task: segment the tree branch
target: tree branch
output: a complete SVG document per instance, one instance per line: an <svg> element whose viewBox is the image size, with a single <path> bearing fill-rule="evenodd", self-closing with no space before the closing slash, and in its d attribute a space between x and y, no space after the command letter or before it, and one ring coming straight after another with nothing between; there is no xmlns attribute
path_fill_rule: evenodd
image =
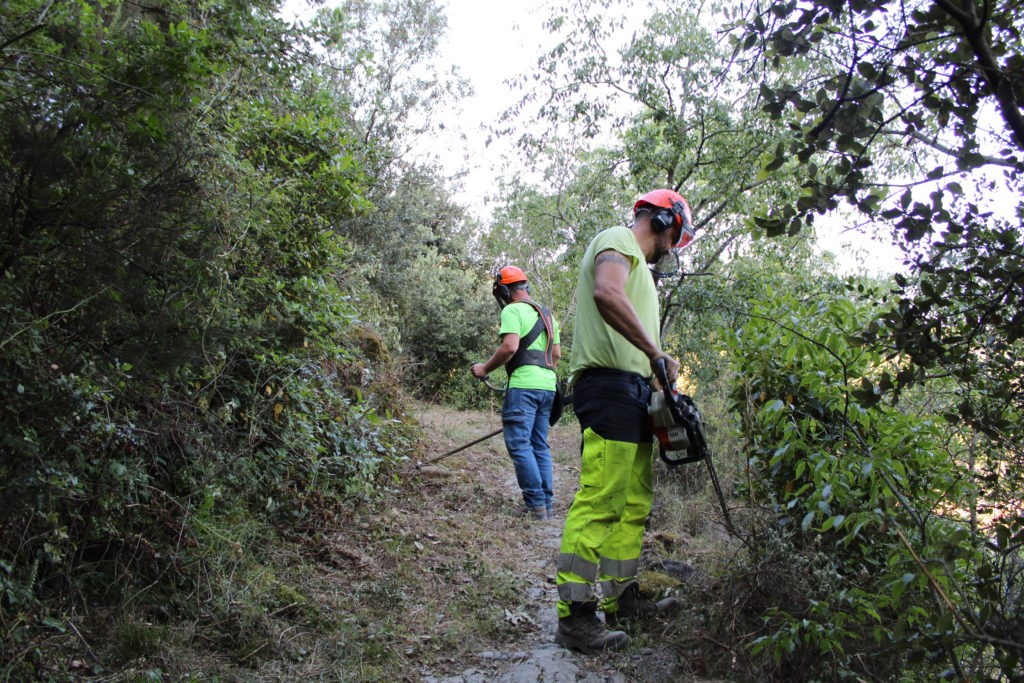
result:
<svg viewBox="0 0 1024 683"><path fill-rule="evenodd" d="M1024 152L1024 116L1015 99L1011 83L1003 74L988 42L985 37L984 22L980 20L974 12L974 5L970 3L963 4L971 11L962 10L947 0L934 0L935 4L944 11L962 27L964 36L973 51L982 75L989 86L998 104L1005 122L1012 132L1017 147Z"/></svg>

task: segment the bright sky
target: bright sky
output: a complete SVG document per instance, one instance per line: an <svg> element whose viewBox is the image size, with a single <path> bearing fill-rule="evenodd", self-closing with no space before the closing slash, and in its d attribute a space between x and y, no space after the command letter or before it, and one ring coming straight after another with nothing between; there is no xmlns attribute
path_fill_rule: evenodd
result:
<svg viewBox="0 0 1024 683"><path fill-rule="evenodd" d="M500 140L487 146L486 126L495 124L503 111L516 103L520 96L508 83L511 78L530 71L541 53L542 24L547 15L546 0L514 0L503 2L480 0L439 0L447 9L449 39L443 43L441 60L458 66L462 76L472 84L475 93L460 105L461 112L456 117L455 132L466 135L466 142L453 141L454 146L465 151L466 157L456 154L443 162L450 165L449 172L460 170L468 171L460 197L481 218L486 216L479 198L491 194L506 165L503 155L510 151L508 140Z"/></svg>
<svg viewBox="0 0 1024 683"><path fill-rule="evenodd" d="M511 154L510 140L504 138L487 146L486 126L495 124L503 111L517 102L521 94L512 90L507 81L532 70L543 50L547 35L543 27L551 0L437 0L446 10L448 29L447 39L443 41L438 59L442 72L448 64L456 65L462 77L472 85L474 94L451 108L444 134L425 142L438 157L448 175L465 172L461 187L454 192L455 198L481 220L487 220L493 202L486 201L496 191L498 181L507 171ZM869 238L861 233L841 233L822 224L819 228L819 246L836 254L844 270L856 270L858 261L864 261L869 272L890 272L900 269L898 252L883 238ZM281 15L287 19L310 16L310 0L284 0Z"/></svg>

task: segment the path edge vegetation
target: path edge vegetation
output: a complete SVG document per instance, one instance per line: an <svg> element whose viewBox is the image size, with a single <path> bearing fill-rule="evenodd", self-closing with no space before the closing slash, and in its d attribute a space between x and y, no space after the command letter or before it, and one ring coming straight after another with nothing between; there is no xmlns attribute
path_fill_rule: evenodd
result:
<svg viewBox="0 0 1024 683"><path fill-rule="evenodd" d="M1022 25L1015 4L923 2L906 12L882 12L895 3L750 3L723 8L722 31L707 30L697 3L651 12L624 46L615 46L617 1L558 3L548 23L555 46L541 58L527 96L502 125L533 116L553 132L519 139L531 167L556 180L556 190L513 179L490 225L480 225L456 204L436 167L407 156L409 139L443 123L431 103L465 91L458 77L395 65L430 65L445 27L441 9L430 0L339 3L301 27L280 21L272 0L130 2L9 0L0 19L0 404L0 677L8 680L186 676L167 667L167 642L202 643L227 678L271 652L269 618L280 618L326 634L345 625L297 589L300 549L324 543L323 529L341 520L369 520L407 480L404 468L430 440L406 411L409 394L466 407L488 406L464 370L494 332L486 275L493 265L516 261L553 305L571 346L572 281L581 249L597 229L620 220L639 191L669 185L689 193L703 236L686 255L683 272L666 280L666 345L685 361L687 389L705 409L743 530L735 540L679 548L680 560L700 560L698 575L678 590L693 608L662 642L689 661L681 674L742 680L1019 680L1022 676L1021 357L1024 321ZM893 237L905 254L906 270L894 277L838 276L811 245L815 223L850 214ZM668 524L707 532L687 521L716 504L692 469L666 487L667 507L694 506ZM360 646L384 657L392 644L379 632ZM498 577L493 585L502 605L515 606L516 594ZM372 680L395 671L367 665L352 675ZM995 211L986 198L997 190L1009 199ZM628 106L610 107L608 83ZM381 226L410 226L399 240ZM368 624L348 623L355 641Z"/></svg>

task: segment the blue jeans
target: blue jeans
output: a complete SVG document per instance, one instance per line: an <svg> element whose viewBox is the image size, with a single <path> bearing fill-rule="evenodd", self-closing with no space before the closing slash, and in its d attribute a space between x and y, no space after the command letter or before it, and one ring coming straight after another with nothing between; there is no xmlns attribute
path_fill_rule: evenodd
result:
<svg viewBox="0 0 1024 683"><path fill-rule="evenodd" d="M550 414L555 392L546 390L510 388L506 391L502 412L502 418L505 444L513 462L518 483L527 508L551 508L553 504L553 471L551 455L547 441Z"/></svg>

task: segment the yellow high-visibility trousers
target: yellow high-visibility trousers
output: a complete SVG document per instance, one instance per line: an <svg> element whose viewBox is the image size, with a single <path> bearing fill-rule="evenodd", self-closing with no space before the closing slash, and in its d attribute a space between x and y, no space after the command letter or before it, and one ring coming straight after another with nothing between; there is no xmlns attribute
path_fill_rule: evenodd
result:
<svg viewBox="0 0 1024 683"><path fill-rule="evenodd" d="M556 580L558 588L558 613L561 618L570 615L570 603L596 601L595 583L601 583L601 607L608 612L616 612L619 594L636 578L645 527L651 509L653 493L652 482L653 442L635 443L606 439L587 426L583 433L580 485L566 518L560 550Z"/></svg>

